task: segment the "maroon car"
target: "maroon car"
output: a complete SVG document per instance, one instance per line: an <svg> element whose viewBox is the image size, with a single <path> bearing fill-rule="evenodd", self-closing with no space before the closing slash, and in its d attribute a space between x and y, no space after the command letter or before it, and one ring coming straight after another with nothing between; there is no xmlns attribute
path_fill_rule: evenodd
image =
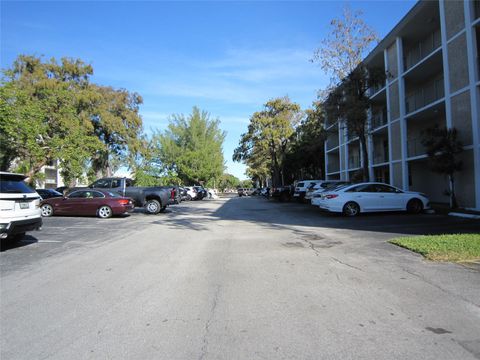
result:
<svg viewBox="0 0 480 360"><path fill-rule="evenodd" d="M123 197L117 193L102 190L92 189L83 189L75 191L64 197L47 199L41 202L41 210L42 216L47 217L54 215L74 215L97 216L101 218L108 218L114 215L118 215L133 211L134 207L133 199Z"/></svg>

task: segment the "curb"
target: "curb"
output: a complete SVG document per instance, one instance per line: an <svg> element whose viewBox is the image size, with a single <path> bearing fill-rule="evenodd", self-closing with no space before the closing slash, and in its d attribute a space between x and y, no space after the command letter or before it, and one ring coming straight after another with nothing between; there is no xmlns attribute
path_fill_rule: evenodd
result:
<svg viewBox="0 0 480 360"><path fill-rule="evenodd" d="M480 215L468 214L455 212L451 212L447 214L450 216L453 216L466 218L475 219L480 219Z"/></svg>

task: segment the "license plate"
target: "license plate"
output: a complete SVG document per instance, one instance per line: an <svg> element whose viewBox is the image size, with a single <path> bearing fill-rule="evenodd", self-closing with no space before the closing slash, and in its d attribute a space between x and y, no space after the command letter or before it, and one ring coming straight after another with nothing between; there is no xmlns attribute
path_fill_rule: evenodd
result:
<svg viewBox="0 0 480 360"><path fill-rule="evenodd" d="M21 202L20 205L20 209L28 209L29 207L29 203L27 202Z"/></svg>

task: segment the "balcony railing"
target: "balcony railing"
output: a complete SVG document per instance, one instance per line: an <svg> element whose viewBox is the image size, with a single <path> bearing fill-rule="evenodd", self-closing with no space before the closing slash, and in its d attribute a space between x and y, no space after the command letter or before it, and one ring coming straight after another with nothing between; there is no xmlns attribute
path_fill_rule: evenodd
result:
<svg viewBox="0 0 480 360"><path fill-rule="evenodd" d="M389 158L388 153L374 153L373 158L373 162L374 164L378 164L385 163L389 161Z"/></svg>
<svg viewBox="0 0 480 360"><path fill-rule="evenodd" d="M340 168L339 165L339 164L337 161L332 163L329 162L327 168L327 172L329 173L338 172Z"/></svg>
<svg viewBox="0 0 480 360"><path fill-rule="evenodd" d="M405 71L409 69L418 63L438 48L441 44L441 33L439 28L407 50L404 59L404 63Z"/></svg>
<svg viewBox="0 0 480 360"><path fill-rule="evenodd" d="M376 84L375 84L368 89L368 96L372 96L385 87L385 82L381 82Z"/></svg>
<svg viewBox="0 0 480 360"><path fill-rule="evenodd" d="M407 140L407 156L410 157L418 156L426 154L425 153L425 148L422 144L420 138L413 138Z"/></svg>
<svg viewBox="0 0 480 360"><path fill-rule="evenodd" d="M386 111L382 111L378 113L372 115L371 122L371 128L374 129L375 129L382 126L387 124L388 120Z"/></svg>
<svg viewBox="0 0 480 360"><path fill-rule="evenodd" d="M408 94L405 101L406 111L407 114L417 110L444 97L444 83L443 78L436 79L426 84L422 87Z"/></svg>
<svg viewBox="0 0 480 360"><path fill-rule="evenodd" d="M328 138L326 142L327 146L326 144L327 151L337 147L339 146L338 134L337 136L333 136Z"/></svg>
<svg viewBox="0 0 480 360"><path fill-rule="evenodd" d="M350 156L348 160L349 169L350 168L356 168L360 167L360 160L359 156Z"/></svg>

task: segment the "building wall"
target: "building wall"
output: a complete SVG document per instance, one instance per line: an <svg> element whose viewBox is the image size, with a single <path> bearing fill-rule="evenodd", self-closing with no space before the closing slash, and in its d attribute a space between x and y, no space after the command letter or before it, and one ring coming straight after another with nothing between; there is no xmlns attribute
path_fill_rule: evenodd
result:
<svg viewBox="0 0 480 360"><path fill-rule="evenodd" d="M429 170L427 157L421 143L422 131L435 125L455 127L465 148L462 158L464 165L463 170L457 174L457 196L461 206L480 209L480 61L480 27L479 14L473 12L474 8L480 9L470 0L459 1L441 0L434 1L438 7L432 14L432 1L422 0L415 5L419 11L410 13L422 17L411 22L413 29L407 30L411 19L403 20L390 34L382 46L374 50L378 61L378 53L383 52L384 65L388 76L384 92L386 99L386 109L388 116L388 129L380 137L376 132L371 135L369 143L369 153L373 156L383 155L384 150L383 137L388 145L387 166L372 167L370 173L376 178L387 178L390 183L406 190L410 189L427 193L433 202L443 202L448 203L449 199L445 192L448 188L448 179ZM338 167L344 179L351 174L348 164L349 150L356 150L346 144L346 140L342 135L339 146ZM373 158L369 163L373 165L380 163ZM330 156L329 161L334 161L335 157ZM372 109L371 114L376 114L376 110ZM407 35L403 38L402 31ZM331 168L337 168L330 163Z"/></svg>

